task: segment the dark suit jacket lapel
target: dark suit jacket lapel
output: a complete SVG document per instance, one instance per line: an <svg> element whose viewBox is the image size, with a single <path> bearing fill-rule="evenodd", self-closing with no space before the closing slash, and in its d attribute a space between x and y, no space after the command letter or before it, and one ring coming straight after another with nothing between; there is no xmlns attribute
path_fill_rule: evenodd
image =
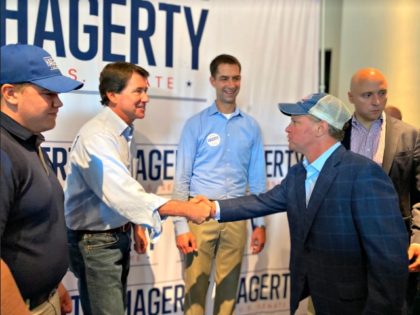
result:
<svg viewBox="0 0 420 315"><path fill-rule="evenodd" d="M347 150L350 150L351 139L352 127L352 119L350 119L347 123L346 129L345 130L345 134L343 139L341 143Z"/></svg>
<svg viewBox="0 0 420 315"><path fill-rule="evenodd" d="M306 198L305 187L306 171L303 165L301 163L300 167L297 172L296 179L297 183L295 191L296 191L296 198L298 206L299 212L300 210L300 215L305 216L306 214Z"/></svg>
<svg viewBox="0 0 420 315"><path fill-rule="evenodd" d="M385 145L382 166L383 170L388 174L389 174L392 164L397 148L398 141L400 140L400 135L398 134L398 130L394 126L394 120L388 116L386 118Z"/></svg>
<svg viewBox="0 0 420 315"><path fill-rule="evenodd" d="M307 211L304 217L305 226L304 229L304 238L305 240L311 228L314 219L322 203L325 198L330 187L332 185L337 174L337 170L335 166L341 161L341 156L346 150L342 145L330 156L324 165L318 178L314 188L311 195L308 206Z"/></svg>

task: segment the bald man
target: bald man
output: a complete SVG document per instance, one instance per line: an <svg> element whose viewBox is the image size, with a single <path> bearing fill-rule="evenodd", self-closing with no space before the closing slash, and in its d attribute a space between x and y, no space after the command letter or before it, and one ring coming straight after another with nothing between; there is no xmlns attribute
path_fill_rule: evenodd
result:
<svg viewBox="0 0 420 315"><path fill-rule="evenodd" d="M352 76L350 88L348 95L349 101L356 107L352 118L348 123L343 144L347 149L365 156L377 162L391 178L399 197L400 210L407 227L408 232L411 237L411 244L409 250L410 265L408 269L412 272L420 272L420 223L420 211L414 205L420 201L420 139L419 130L383 112L387 102L388 83L386 79L380 70L372 68L364 68L359 70ZM411 306L416 293L417 273L411 276L407 297L409 307Z"/></svg>

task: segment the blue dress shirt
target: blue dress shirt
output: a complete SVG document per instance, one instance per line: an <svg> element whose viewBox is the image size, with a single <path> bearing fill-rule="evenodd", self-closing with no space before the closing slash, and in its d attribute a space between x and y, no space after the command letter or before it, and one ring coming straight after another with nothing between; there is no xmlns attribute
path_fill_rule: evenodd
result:
<svg viewBox="0 0 420 315"><path fill-rule="evenodd" d="M185 124L178 147L174 191L173 197L176 199L187 200L189 196L203 195L214 200L231 198L245 195L248 187L250 193L257 194L265 191L266 185L265 163L262 138L258 123L251 117L237 108L229 119L219 112L215 103L189 119ZM178 235L188 232L188 226L185 219L179 218L174 220L176 233ZM264 225L264 218L259 218L253 223L258 226Z"/></svg>

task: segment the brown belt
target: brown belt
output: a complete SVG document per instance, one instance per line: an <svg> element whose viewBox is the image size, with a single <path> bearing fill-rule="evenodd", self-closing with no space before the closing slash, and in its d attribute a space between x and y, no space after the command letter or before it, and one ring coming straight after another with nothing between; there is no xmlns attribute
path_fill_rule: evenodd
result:
<svg viewBox="0 0 420 315"><path fill-rule="evenodd" d="M131 223L130 222L122 226L116 228L105 230L70 230L73 232L77 234L89 234L108 233L124 233L130 231L131 227Z"/></svg>

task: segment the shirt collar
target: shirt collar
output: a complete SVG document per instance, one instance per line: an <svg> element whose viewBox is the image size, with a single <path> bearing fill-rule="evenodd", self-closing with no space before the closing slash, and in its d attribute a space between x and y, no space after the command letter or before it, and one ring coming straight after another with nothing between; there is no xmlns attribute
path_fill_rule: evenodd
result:
<svg viewBox="0 0 420 315"><path fill-rule="evenodd" d="M29 142L33 141L34 144L38 147L45 139L43 135L39 133L35 134L30 131L18 123L13 119L9 116L3 112L0 112L0 114L1 126L16 137L22 140L22 141Z"/></svg>
<svg viewBox="0 0 420 315"><path fill-rule="evenodd" d="M112 109L107 106L105 107L104 108L105 114L108 122L108 126L116 131L118 135L123 136L128 140L130 140L126 137L132 137L133 131L133 126L128 124L115 113Z"/></svg>
<svg viewBox="0 0 420 315"><path fill-rule="evenodd" d="M355 115L352 116L351 122L353 127L364 127L357 119ZM383 123L384 118L383 117L383 112L380 117L376 120L374 121L372 125L377 125L381 126Z"/></svg>
<svg viewBox="0 0 420 315"><path fill-rule="evenodd" d="M208 115L211 116L217 114L223 115L218 109L216 103L217 102L213 102L211 106L209 107L208 111ZM237 107L236 107L234 112L232 113L232 117L240 115L241 117L242 115L242 114L241 110Z"/></svg>
<svg viewBox="0 0 420 315"><path fill-rule="evenodd" d="M341 144L340 142L337 142L328 149L318 157L315 161L310 164L309 163L306 157L304 157L303 161L303 165L308 172L308 168L313 168L319 173L322 169L324 165L327 160L332 154Z"/></svg>

